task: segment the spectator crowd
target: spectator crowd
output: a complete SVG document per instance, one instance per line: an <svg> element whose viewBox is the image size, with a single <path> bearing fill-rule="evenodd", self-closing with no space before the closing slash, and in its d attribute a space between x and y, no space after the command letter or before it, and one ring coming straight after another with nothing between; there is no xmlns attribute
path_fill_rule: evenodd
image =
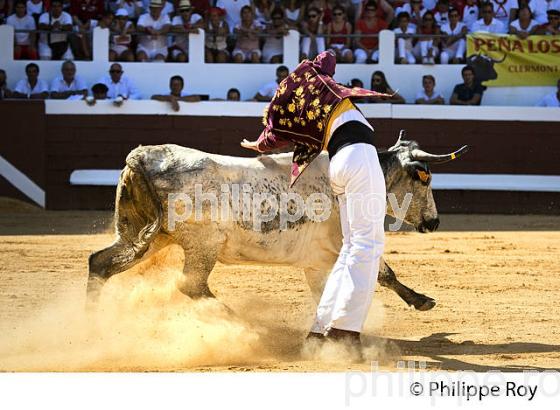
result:
<svg viewBox="0 0 560 410"><path fill-rule="evenodd" d="M26 78L20 79L13 90L9 89L6 72L0 68L0 99L55 99L82 100L89 105L94 105L97 100L111 100L117 106L122 106L126 100L139 100L147 97L136 86L134 81L124 73L122 65L115 62L110 65L107 75L103 76L89 89L85 81L78 75L75 63L69 59L62 63L60 74L49 82L40 77L40 66L35 63L29 63L25 68ZM466 65L461 70L463 82L454 87L449 99L450 105L480 105L485 88L477 81L473 67ZM161 94L152 95L150 99L169 103L174 111L180 111L179 102L194 102L210 99L205 95L190 95L186 92L184 78L176 74L169 79L169 90ZM382 99L372 98L356 101L362 103L384 103L403 104L407 101L389 84L383 71L374 71L371 76L370 90L391 95L391 97ZM423 75L421 88L413 102L419 104L446 104L445 96L436 89L436 78L431 75ZM280 82L289 76L289 69L285 66L279 66L276 71L276 79L262 86L250 101L268 102L272 99ZM560 79L558 79L556 91L545 96L538 102L537 106L546 107L560 107ZM227 91L225 100L230 101L242 101L240 91L234 87ZM358 79L352 79L347 86L364 88L362 81Z"/></svg>
<svg viewBox="0 0 560 410"><path fill-rule="evenodd" d="M475 32L508 33L524 38L533 34L560 35L560 0L374 0L75 0L0 0L0 24L12 25L16 31L14 38L14 58L34 60L86 60L92 57L92 28L99 27L110 29L110 61L165 61L188 62L188 34L205 30L205 58L208 63L281 63L283 59L283 38L291 29L301 32L301 58L310 58L327 49L334 50L340 63L375 63L379 60L378 37L381 30L393 30L398 37L395 46L397 63L406 64L459 64L465 62L466 34Z"/></svg>

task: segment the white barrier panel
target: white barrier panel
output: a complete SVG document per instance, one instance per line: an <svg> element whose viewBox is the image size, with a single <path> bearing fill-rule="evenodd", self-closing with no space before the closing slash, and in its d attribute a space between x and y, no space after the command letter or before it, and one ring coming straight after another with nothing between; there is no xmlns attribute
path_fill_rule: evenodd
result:
<svg viewBox="0 0 560 410"><path fill-rule="evenodd" d="M546 192L560 192L560 176L536 175L489 174L432 174L432 188L435 190L468 190L501 191ZM74 170L71 175L69 181L71 185L90 186L116 186L119 180L121 170L108 170L85 169L81 170Z"/></svg>
<svg viewBox="0 0 560 410"><path fill-rule="evenodd" d="M16 188L41 207L45 208L45 192L33 181L0 155L0 176L3 177Z"/></svg>
<svg viewBox="0 0 560 410"><path fill-rule="evenodd" d="M268 103L212 101L191 103L181 102L179 112L172 111L170 103L147 100L135 100L127 101L120 107L116 106L109 100L99 101L93 106L89 106L83 101L47 100L45 104L45 110L48 115L165 115L227 117L261 117ZM446 120L521 121L537 121L560 122L560 111L556 108L526 107L486 107L440 106L426 106L379 104L356 104L367 118L423 119Z"/></svg>

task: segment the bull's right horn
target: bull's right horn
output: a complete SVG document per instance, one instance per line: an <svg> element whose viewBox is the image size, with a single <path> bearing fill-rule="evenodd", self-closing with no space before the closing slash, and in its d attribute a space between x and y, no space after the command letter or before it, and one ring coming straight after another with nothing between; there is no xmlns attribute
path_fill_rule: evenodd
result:
<svg viewBox="0 0 560 410"><path fill-rule="evenodd" d="M398 145L406 136L406 131L403 129L401 129L399 133L398 139L395 145Z"/></svg>
<svg viewBox="0 0 560 410"><path fill-rule="evenodd" d="M449 154L438 155L429 153L419 149L413 149L410 154L412 159L418 161L422 161L431 163L435 164L448 162L455 159L459 158L463 154L468 151L469 147L466 145L456 151Z"/></svg>

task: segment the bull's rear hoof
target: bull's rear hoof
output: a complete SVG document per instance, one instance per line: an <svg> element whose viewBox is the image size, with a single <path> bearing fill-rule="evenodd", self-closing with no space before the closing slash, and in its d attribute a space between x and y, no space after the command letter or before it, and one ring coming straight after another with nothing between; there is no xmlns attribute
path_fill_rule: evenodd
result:
<svg viewBox="0 0 560 410"><path fill-rule="evenodd" d="M421 311L426 311L430 310L436 305L436 301L434 299L427 297L426 296L426 300L422 302L424 303L419 303L414 305L415 309Z"/></svg>

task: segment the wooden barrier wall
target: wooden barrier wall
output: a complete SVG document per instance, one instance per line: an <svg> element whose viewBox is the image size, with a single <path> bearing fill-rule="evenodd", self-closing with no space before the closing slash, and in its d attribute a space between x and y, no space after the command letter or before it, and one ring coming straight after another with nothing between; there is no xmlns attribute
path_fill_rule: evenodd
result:
<svg viewBox="0 0 560 410"><path fill-rule="evenodd" d="M220 154L248 156L253 154L239 147L239 142L244 138L256 138L262 127L259 118L231 117L120 115L45 115L40 103L28 103L0 102L0 121L5 125L0 147L0 153L47 191L47 209L112 209L114 200L114 187L71 186L68 179L74 169L122 169L128 151L139 145L173 143ZM438 166L432 171L450 173L481 173L559 175L560 139L558 135L558 123L546 122L439 120L410 120L376 119L370 121L375 128L379 147L386 148L395 142L399 129L406 128L409 138L417 140L425 150L437 153L451 151L466 143L472 148L461 160ZM458 213L548 213L560 214L560 194L552 192L446 191L435 191L439 212ZM22 197L0 177L0 195Z"/></svg>

